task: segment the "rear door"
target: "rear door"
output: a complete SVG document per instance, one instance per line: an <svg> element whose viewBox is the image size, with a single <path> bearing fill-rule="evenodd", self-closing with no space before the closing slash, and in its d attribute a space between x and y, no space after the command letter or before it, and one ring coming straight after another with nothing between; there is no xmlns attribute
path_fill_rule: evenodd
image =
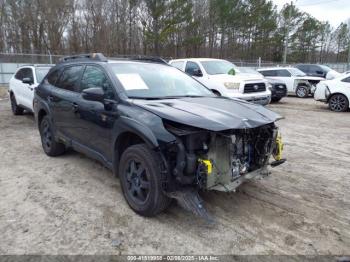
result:
<svg viewBox="0 0 350 262"><path fill-rule="evenodd" d="M294 92L294 77L292 77L291 73L286 69L277 69L279 70L274 70L276 71L276 75L278 79L280 79L286 83L288 93L289 92Z"/></svg>
<svg viewBox="0 0 350 262"><path fill-rule="evenodd" d="M78 140L80 135L82 134L78 124L76 122L76 114L78 114L78 108L77 103L79 100L80 95L79 90L79 84L85 65L74 65L72 66L66 66L63 70L58 79L51 90L50 94L47 99L48 99L52 113L54 122L58 132L68 139L73 140Z"/></svg>

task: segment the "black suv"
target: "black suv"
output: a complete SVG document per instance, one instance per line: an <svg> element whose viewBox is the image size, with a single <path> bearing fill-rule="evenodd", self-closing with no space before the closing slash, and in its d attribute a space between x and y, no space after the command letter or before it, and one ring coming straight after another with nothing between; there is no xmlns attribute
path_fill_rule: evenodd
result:
<svg viewBox="0 0 350 262"><path fill-rule="evenodd" d="M299 64L295 66L295 67L302 71L307 75L310 76L314 76L319 77L326 78L328 72L332 70L332 69L327 66L323 65L313 64Z"/></svg>
<svg viewBox="0 0 350 262"><path fill-rule="evenodd" d="M199 214L205 211L197 192L203 190L233 191L247 179L268 175L267 167L271 154L275 157L274 166L282 163L281 154L282 147L275 123L280 117L275 113L261 106L242 101L216 96L203 85L179 70L170 66L162 59L150 57L135 57L127 59L107 60L101 53L67 57L53 67L36 90L34 102L35 116L40 132L43 149L48 156L57 156L64 153L67 148L71 148L98 160L119 176L124 195L130 207L138 213L145 216L151 216L163 211L174 197L183 206Z"/></svg>

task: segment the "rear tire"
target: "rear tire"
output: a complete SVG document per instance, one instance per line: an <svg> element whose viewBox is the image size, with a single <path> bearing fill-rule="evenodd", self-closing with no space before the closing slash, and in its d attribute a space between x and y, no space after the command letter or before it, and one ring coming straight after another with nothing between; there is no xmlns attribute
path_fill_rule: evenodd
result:
<svg viewBox="0 0 350 262"><path fill-rule="evenodd" d="M302 85L300 86L298 86L296 90L296 93L297 97L301 98L305 98L308 97L309 91L307 87Z"/></svg>
<svg viewBox="0 0 350 262"><path fill-rule="evenodd" d="M45 115L40 123L40 133L42 144L43 149L45 153L49 156L57 156L63 154L65 151L65 145L56 141L55 138L53 131L52 124L48 116L46 114L46 117Z"/></svg>
<svg viewBox="0 0 350 262"><path fill-rule="evenodd" d="M24 109L17 104L15 96L13 93L11 93L10 98L11 104L11 108L14 115L22 115L24 110Z"/></svg>
<svg viewBox="0 0 350 262"><path fill-rule="evenodd" d="M149 149L146 144L136 144L138 145L133 145L126 149L122 155L120 160L119 171L119 176L124 196L129 206L137 213L143 216L148 216L146 217L154 216L166 209L172 200L165 195L161 187L161 173L159 164L161 160L159 158L156 153Z"/></svg>
<svg viewBox="0 0 350 262"><path fill-rule="evenodd" d="M344 112L348 110L349 108L349 102L346 96L345 96L341 94L333 94L329 100L329 106L330 110L334 111L335 112Z"/></svg>

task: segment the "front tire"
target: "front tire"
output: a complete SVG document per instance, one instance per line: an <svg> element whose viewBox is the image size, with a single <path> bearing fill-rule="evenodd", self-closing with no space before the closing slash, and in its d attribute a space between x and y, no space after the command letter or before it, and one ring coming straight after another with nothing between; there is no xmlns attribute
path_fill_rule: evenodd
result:
<svg viewBox="0 0 350 262"><path fill-rule="evenodd" d="M305 98L308 97L309 92L307 87L302 85L300 86L298 86L296 90L296 93L297 97L301 98Z"/></svg>
<svg viewBox="0 0 350 262"><path fill-rule="evenodd" d="M161 186L161 173L159 164L161 160L159 158L153 151L148 148L146 144L136 144L138 145L133 145L126 149L122 155L120 160L119 171L119 176L124 196L129 206L137 213L143 216L154 216L163 211L170 203L170 199L163 192Z"/></svg>
<svg viewBox="0 0 350 262"><path fill-rule="evenodd" d="M56 141L54 135L53 131L52 124L48 116L44 116L41 122L40 123L40 133L42 144L43 149L45 153L49 156L57 156L63 154L65 150L65 145Z"/></svg>
<svg viewBox="0 0 350 262"><path fill-rule="evenodd" d="M349 106L349 102L346 96L345 96L341 94L333 94L329 100L329 106L330 110L337 112L343 112L348 110Z"/></svg>
<svg viewBox="0 0 350 262"><path fill-rule="evenodd" d="M13 93L10 95L11 107L12 111L14 115L22 115L24 110L23 108L18 105L14 94Z"/></svg>
<svg viewBox="0 0 350 262"><path fill-rule="evenodd" d="M272 97L271 102L275 103L279 102L282 98L273 98Z"/></svg>

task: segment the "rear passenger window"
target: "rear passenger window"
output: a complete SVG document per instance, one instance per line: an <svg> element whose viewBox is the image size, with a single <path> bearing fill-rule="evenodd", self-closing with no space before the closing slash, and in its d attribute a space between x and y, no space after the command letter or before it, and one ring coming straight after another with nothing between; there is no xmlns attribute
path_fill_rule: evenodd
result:
<svg viewBox="0 0 350 262"><path fill-rule="evenodd" d="M276 76L276 71L274 70L267 70L265 71L259 71L259 74L260 72L263 76L267 77L271 76L270 77Z"/></svg>
<svg viewBox="0 0 350 262"><path fill-rule="evenodd" d="M105 94L105 97L109 99L114 99L114 95L113 88L108 78L102 69L98 67L94 66L87 66L84 72L81 82L80 87L80 91L82 91L85 89L90 88L94 88L98 87L103 89Z"/></svg>
<svg viewBox="0 0 350 262"><path fill-rule="evenodd" d="M276 70L276 75L280 77L290 77L291 76L290 72L289 72L286 70Z"/></svg>
<svg viewBox="0 0 350 262"><path fill-rule="evenodd" d="M79 91L79 81L84 67L80 65L78 66L71 66L64 69L57 83L56 84L57 87L67 90L77 92Z"/></svg>
<svg viewBox="0 0 350 262"><path fill-rule="evenodd" d="M49 73L49 74L46 80L47 80L48 83L52 85L55 85L60 75L61 70L56 69L56 70L53 71Z"/></svg>

